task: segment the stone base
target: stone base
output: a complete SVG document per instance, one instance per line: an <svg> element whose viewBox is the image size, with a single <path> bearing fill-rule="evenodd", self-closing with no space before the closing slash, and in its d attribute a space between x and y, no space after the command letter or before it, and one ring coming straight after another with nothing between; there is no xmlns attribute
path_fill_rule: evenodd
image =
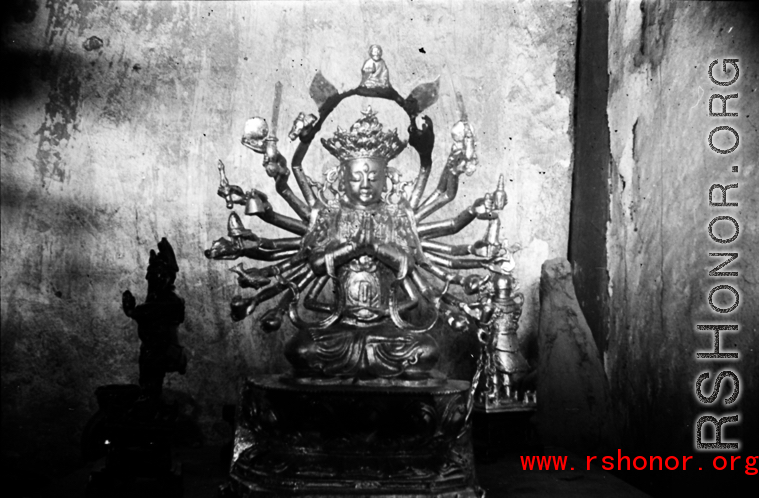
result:
<svg viewBox="0 0 759 498"><path fill-rule="evenodd" d="M325 496L475 497L481 494L475 480L470 424L466 422L466 403L470 383L462 381L448 381L439 386L407 387L333 386L309 386L284 381L275 375L248 379L243 389L229 483L222 490L222 495L243 498L262 496Z"/></svg>
<svg viewBox="0 0 759 498"><path fill-rule="evenodd" d="M478 463L492 463L508 453L538 454L542 451L537 434L532 422L536 412L535 408L519 410L515 409L490 412L483 410L478 410L476 406L472 415L474 455Z"/></svg>
<svg viewBox="0 0 759 498"><path fill-rule="evenodd" d="M103 465L91 473L86 493L88 497L114 496L120 493L126 496L137 496L169 498L181 498L183 491L181 464L172 459L172 440L176 425L177 413L176 406L164 404L161 400L139 400L140 388L136 385L109 385L100 387L95 391L100 409L90 420L84 430L82 445L84 459L93 460L105 457Z"/></svg>

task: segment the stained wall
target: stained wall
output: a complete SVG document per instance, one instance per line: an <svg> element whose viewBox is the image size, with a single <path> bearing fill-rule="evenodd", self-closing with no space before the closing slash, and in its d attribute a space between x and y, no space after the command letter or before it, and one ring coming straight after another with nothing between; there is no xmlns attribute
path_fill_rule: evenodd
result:
<svg viewBox="0 0 759 498"><path fill-rule="evenodd" d="M759 276L756 222L759 211L759 185L757 181L759 146L757 88L759 84L759 16L749 3L705 2L638 2L612 1L609 6L609 132L611 139L611 220L608 229L610 332L604 358L624 447L648 455L695 454L696 422L701 415L741 415L739 424L725 425L724 441L741 441L741 450L756 453L759 392L759 362L756 357L759 323ZM701 391L709 397L715 376L724 369L740 376L739 399L728 407L723 400L734 390L730 381L723 382L717 400L711 404L698 402L694 385L704 371L710 374ZM698 324L739 324L738 332L722 332L721 351L738 351L738 360L718 361L696 360L696 353L713 350L713 332L697 332ZM729 154L713 153L708 144L709 131L724 125L731 125L740 136L739 148ZM718 243L709 236L709 223L717 216L732 216L740 226L740 233L732 243ZM738 112L736 117L710 117L708 104L711 94L736 94L738 98L728 100L728 112ZM739 59L739 79L729 87L714 84L707 75L711 62L717 60L713 73L718 81L729 81L736 73L722 73L722 59ZM739 186L729 190L728 202L738 202L738 206L710 206L709 189L715 184ZM726 257L712 257L708 253L737 253L739 258L720 271L738 272L737 276L708 276ZM718 291L711 297L716 309L709 306L709 292L717 285L731 285L741 296L737 309L729 310L734 302L730 291ZM729 221L720 221L711 228L716 238L730 239L734 232ZM728 131L714 135L713 144L727 151L734 143ZM720 191L714 190L713 202L722 202ZM718 99L714 101L713 112L722 112Z"/></svg>
<svg viewBox="0 0 759 498"><path fill-rule="evenodd" d="M144 298L148 251L167 235L179 259L178 293L187 301L187 318L180 334L191 358L187 376L169 376L167 387L192 399L189 409L210 442L226 436L225 427L216 425L222 404L235 403L238 381L249 374L286 371L282 350L290 328L267 336L256 329L254 320L231 323L228 302L238 291L230 262L207 261L201 252L225 232L228 212L217 194L216 160L223 159L231 182L275 194L256 157L239 143L244 122L253 115L270 115L275 81L283 82L282 128L301 111L315 112L307 87L318 69L341 91L356 86L369 44L382 44L393 84L404 96L419 83L441 78L440 102L428 111L438 131L434 160L439 168L451 144L449 128L459 117L453 88L463 93L469 118L477 130L481 167L473 177L464 177L457 202L441 212L439 219L451 216L494 187L499 174L504 174L510 202L502 216L509 243L522 245L515 258L526 302L519 335L534 358L539 271L544 259L566 255L570 191L576 9L574 2L131 2L22 0L3 7L4 78L2 100L2 277L2 435L4 447L43 458L76 455L81 428L97 406L92 391L101 384L136 382L138 345L136 326L120 309L121 292L128 288L140 299ZM456 377L471 374L476 351L473 339L447 334L443 340L450 359L441 366ZM323 130L352 124L365 101L356 99L336 112ZM335 160L315 146L305 160L308 173L317 176ZM400 110L379 103L380 120L404 134L407 125ZM466 229L453 241L473 241L485 232L483 224ZM261 236L276 237L278 232L257 219L245 220ZM397 163L413 178L415 156L407 150ZM288 158L296 147L284 139L280 147ZM102 46L84 46L91 37L102 39ZM275 198L274 208L287 213L287 205Z"/></svg>

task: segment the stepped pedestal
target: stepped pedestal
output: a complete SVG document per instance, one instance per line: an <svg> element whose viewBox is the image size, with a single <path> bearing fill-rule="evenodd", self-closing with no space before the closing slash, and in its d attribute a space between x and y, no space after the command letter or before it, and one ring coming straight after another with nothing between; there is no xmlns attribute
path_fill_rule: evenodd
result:
<svg viewBox="0 0 759 498"><path fill-rule="evenodd" d="M229 482L222 489L222 495L243 498L265 496L317 496L475 497L481 494L476 483L469 424L466 420L466 404L470 383L450 380L427 386L316 385L300 384L279 376L262 376L249 379L243 388Z"/></svg>

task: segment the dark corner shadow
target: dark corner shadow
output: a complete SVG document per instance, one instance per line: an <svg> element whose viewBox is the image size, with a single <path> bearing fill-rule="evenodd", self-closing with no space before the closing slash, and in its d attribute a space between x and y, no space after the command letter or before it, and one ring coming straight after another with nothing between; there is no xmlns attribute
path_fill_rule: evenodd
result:
<svg viewBox="0 0 759 498"><path fill-rule="evenodd" d="M0 5L0 73L0 100L4 107L15 101L32 98L45 88L47 82L54 81L63 68L80 68L86 63L77 53L66 50L55 52L43 44L37 49L25 47L15 37L15 33L22 33L33 28L33 24L45 6L45 0L1 0Z"/></svg>
<svg viewBox="0 0 759 498"><path fill-rule="evenodd" d="M0 100L12 100L22 97L29 97L33 92L32 83L33 79L32 75L40 65L40 58L34 54L21 51L14 47L12 38L8 36L9 32L15 24L30 24L35 20L40 6L37 0L6 0L0 3L0 50L0 66L3 75L0 79Z"/></svg>

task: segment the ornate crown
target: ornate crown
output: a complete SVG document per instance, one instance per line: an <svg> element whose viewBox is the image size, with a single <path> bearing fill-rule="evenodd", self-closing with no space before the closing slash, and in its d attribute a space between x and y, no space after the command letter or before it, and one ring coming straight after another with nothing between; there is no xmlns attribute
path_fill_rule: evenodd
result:
<svg viewBox="0 0 759 498"><path fill-rule="evenodd" d="M376 112L372 111L370 106L366 111L362 111L363 116L353 124L348 132L339 127L332 138L321 139L323 146L334 156L342 162L361 157L373 157L382 158L389 161L398 155L408 145L398 137L397 129L390 131L383 131L383 126L376 117Z"/></svg>

